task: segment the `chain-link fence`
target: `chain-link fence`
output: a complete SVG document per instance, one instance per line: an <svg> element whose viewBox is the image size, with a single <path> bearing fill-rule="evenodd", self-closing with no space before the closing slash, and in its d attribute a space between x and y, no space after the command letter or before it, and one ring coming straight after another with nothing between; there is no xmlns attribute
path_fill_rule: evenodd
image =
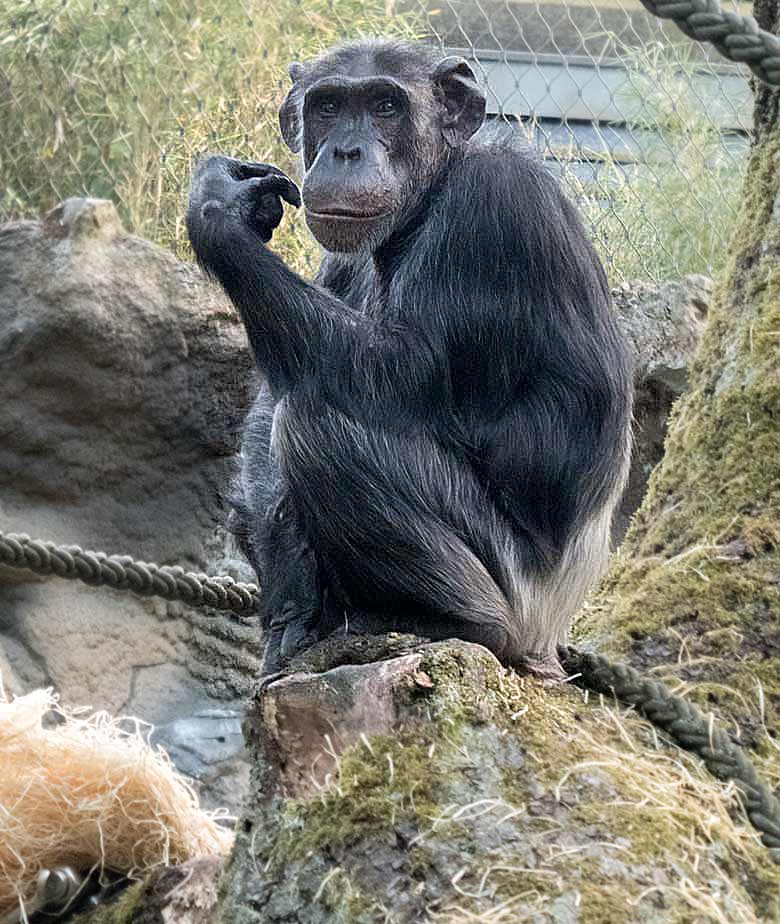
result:
<svg viewBox="0 0 780 924"><path fill-rule="evenodd" d="M182 203L192 154L209 149L276 163L294 173L296 168L279 137L275 111L287 88L286 65L339 40L360 35L422 36L468 57L488 91L489 116L510 118L559 174L581 206L613 279L678 277L689 272L715 272L722 263L734 219L751 115L751 99L746 70L728 65L646 12L635 0L205 0L0 0L0 221L39 214L69 195L90 195L115 199L129 228L186 255ZM275 245L299 268L310 268L317 259L299 217L292 215Z"/></svg>

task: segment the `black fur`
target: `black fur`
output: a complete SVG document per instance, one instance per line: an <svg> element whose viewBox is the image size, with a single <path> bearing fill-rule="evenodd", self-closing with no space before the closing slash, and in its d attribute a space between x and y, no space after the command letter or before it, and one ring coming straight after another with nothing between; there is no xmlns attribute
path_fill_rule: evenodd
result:
<svg viewBox="0 0 780 924"><path fill-rule="evenodd" d="M325 254L316 283L304 282L264 245L281 217L280 196L297 205L296 188L272 169L212 157L196 171L188 216L189 234L200 263L218 278L240 311L259 365L268 382L247 421L236 513L244 546L264 585L264 622L270 633L264 670L275 671L297 650L345 623L359 629L397 628L436 638L456 636L484 643L506 662L545 674L556 674L555 648L603 558L609 521L622 487L628 455L632 387L628 355L612 315L604 273L575 212L543 165L517 143L510 130L474 132L485 105L464 61L439 62L433 51L401 43L363 43L339 48L308 66L291 68L295 83L280 113L287 143L305 150L304 204L327 212L329 195L337 205L359 201L363 213L375 192L383 214L375 221L309 219L320 240L345 252ZM399 109L390 116L348 108L376 76L389 75L400 88ZM346 83L335 103L320 103L326 128L309 127L311 88L335 78Z"/></svg>

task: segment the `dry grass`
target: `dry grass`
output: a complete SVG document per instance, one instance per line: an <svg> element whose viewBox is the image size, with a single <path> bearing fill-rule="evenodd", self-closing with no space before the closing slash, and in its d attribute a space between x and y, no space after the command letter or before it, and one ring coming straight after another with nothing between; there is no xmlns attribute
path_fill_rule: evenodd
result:
<svg viewBox="0 0 780 924"><path fill-rule="evenodd" d="M631 909L654 900L681 911L689 924L762 924L740 883L734 865L764 850L742 811L734 787L712 778L697 758L659 741L654 729L632 712L602 702L589 712L589 721L576 724L576 752L590 752L561 773L554 788L558 801L565 800L565 791L578 776L605 775L614 782L620 797L604 803L605 824L609 826L615 810L628 822L635 811L639 837L650 813L658 813L675 832L668 845L670 863L658 862L670 881L647 888L632 896L625 887L626 909L614 908L614 921L631 919ZM556 891L528 887L499 902L489 902L491 877L497 873L513 873L521 882L524 873L534 877L549 876L552 885L557 878L561 890L577 890L583 885L572 875L561 881L559 861L579 851L552 846L545 863L531 870L476 862L463 868L453 885L462 899L429 916L430 924L517 924L539 920ZM643 862L633 847L623 840L599 844L603 851L627 862ZM570 725L570 716L551 703L547 706L549 729ZM450 807L449 818L464 823L483 805ZM559 754L572 753L573 740L559 742ZM511 807L495 805L497 824ZM715 858L732 857L725 866ZM713 893L713 882L719 883L719 891ZM587 897L580 892L580 900L587 903Z"/></svg>
<svg viewBox="0 0 780 924"><path fill-rule="evenodd" d="M276 164L293 171L295 161L280 139L276 110L288 87L285 71L290 60L309 57L339 40L371 34L413 36L413 20L408 16L386 15L385 0L245 0L236 3L141 0L131 4L82 0L0 0L0 221L42 213L67 196L88 195L115 199L128 228L185 256L189 253L182 216L192 157L209 150ZM308 268L315 251L294 217L275 238L275 246L295 267Z"/></svg>
<svg viewBox="0 0 780 924"><path fill-rule="evenodd" d="M159 866L179 863L196 856L226 854L232 845L233 833L218 823L215 815L201 811L196 794L162 751L149 745L147 728L135 720L115 719L105 713L86 714L62 710L51 690L39 690L9 702L0 692L0 916L20 907L34 894L37 874L43 869L71 864L77 871L110 869L134 876Z"/></svg>
<svg viewBox="0 0 780 924"><path fill-rule="evenodd" d="M640 107L628 125L635 150L632 163L602 155L596 181L582 181L564 168L565 183L581 207L611 279L678 279L690 273L717 275L727 262L729 237L738 215L746 150L726 142L695 81L699 65L688 41L668 45L652 42L640 48L629 48L612 36L630 79L618 102ZM709 101L712 106L723 104L716 99Z"/></svg>
<svg viewBox="0 0 780 924"><path fill-rule="evenodd" d="M630 710L602 700L575 710L573 698L553 694L509 671L501 671L501 712L512 717L515 733L526 755L525 770L518 771L517 796L504 787L476 789L480 797L468 802L439 802L409 846L437 855L444 843L478 844L483 827L515 831L519 845L533 838L534 868L525 868L511 847L515 840L507 834L506 846L462 851L462 866L451 878L453 898L427 915L428 924L516 924L547 919L552 903L566 893L594 915L593 906L610 908L614 922L649 919L659 905L673 910L688 924L761 924L744 883L765 863L765 849L743 812L735 788L712 777L698 758L664 742L653 727ZM402 799L413 800L417 791L409 776L422 771L426 781L436 777L447 791L448 763L439 763L441 749L456 748L459 765L478 768L485 754L470 754L470 735L449 742L446 730L429 755L429 771L406 768L403 750L390 761L368 741L362 742L364 760L377 768L379 785L398 790L388 804L388 811ZM344 800L373 797L377 793L349 788L349 775L327 739L322 747L336 763L331 773L316 780L322 800L331 801L336 817ZM532 777L544 783L545 798L530 813L524 788ZM598 866L601 856L628 869L613 879ZM550 798L565 811L539 815L539 805ZM352 750L348 762L350 769L359 761Z"/></svg>

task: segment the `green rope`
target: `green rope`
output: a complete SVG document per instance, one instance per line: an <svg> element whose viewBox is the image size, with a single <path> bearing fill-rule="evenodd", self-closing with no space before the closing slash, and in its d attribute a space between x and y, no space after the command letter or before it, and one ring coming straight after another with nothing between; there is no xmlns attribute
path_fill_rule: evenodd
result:
<svg viewBox="0 0 780 924"><path fill-rule="evenodd" d="M733 781L739 793L749 820L760 833L763 844L769 848L780 848L780 801L762 780L744 750L733 742L724 730L710 721L694 704L674 694L662 683L644 676L628 665L611 661L600 655L567 649L562 651L562 659L565 669L575 676L573 682L595 692L614 696L619 700L633 706L654 725L663 731L680 747L698 755L716 778L725 781Z"/></svg>
<svg viewBox="0 0 780 924"><path fill-rule="evenodd" d="M725 57L734 62L747 64L756 76L771 86L780 86L780 38L760 28L754 17L721 10L720 0L641 0L642 4L650 13L659 18L672 20L685 35L699 42L710 43Z"/></svg>
<svg viewBox="0 0 780 924"><path fill-rule="evenodd" d="M611 695L632 706L682 748L700 756L711 773L719 779L734 782L742 799L748 818L761 835L762 842L769 848L780 848L780 802L760 778L744 750L732 742L724 730L712 724L693 704L674 694L660 682L644 677L627 665L610 661L603 656L566 649L561 652L563 664L579 685L598 693ZM241 616L254 615L260 591L256 585L240 583L227 576L213 577L183 569L136 561L129 556L109 556L102 552L86 551L75 545L64 546L33 539L25 535L0 533L0 563L40 574L80 580L93 586L107 586L117 590L126 590L141 596L157 596L169 600L179 600L190 605L228 611Z"/></svg>
<svg viewBox="0 0 780 924"><path fill-rule="evenodd" d="M24 534L5 534L0 531L0 564L31 571L38 574L78 580L93 586L107 586L117 590L126 590L143 597L155 596L170 600L178 600L196 607L208 607L229 611L241 616L250 616L255 614L259 590L256 585L236 582L228 576L212 577L202 573L188 572L177 566L169 567L134 560L129 556L109 556L102 552L87 551L76 545L61 546L54 543L35 540Z"/></svg>

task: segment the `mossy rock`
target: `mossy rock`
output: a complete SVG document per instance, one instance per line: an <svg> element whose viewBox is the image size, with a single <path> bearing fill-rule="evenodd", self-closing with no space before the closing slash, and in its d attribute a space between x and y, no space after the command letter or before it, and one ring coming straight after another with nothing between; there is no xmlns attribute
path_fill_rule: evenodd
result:
<svg viewBox="0 0 780 924"><path fill-rule="evenodd" d="M764 773L780 781L780 766L774 741L780 732L780 348L780 132L769 122L749 160L741 216L731 249L730 265L714 296L709 321L691 370L689 393L677 403L669 429L664 458L651 477L648 492L605 583L577 630L602 650L685 686L687 694L733 729L743 744L753 747L764 762Z"/></svg>
<svg viewBox="0 0 780 924"><path fill-rule="evenodd" d="M502 669L490 654L478 646L453 642L424 645L384 663L390 690L377 695L377 709L392 694L397 708L387 727L348 744L322 774L307 797L285 795L280 780L286 755L262 733L261 720L269 702L259 704L252 725L257 765L251 802L239 825L238 841L224 881L222 915L231 924L342 922L346 924L495 921L625 924L780 921L780 871L741 816L730 789L711 778L696 759L664 745L647 725L621 708L590 701L568 686L550 688ZM343 666L321 674L299 675L299 684L344 686ZM321 749L336 754L340 731L336 723ZM378 665L349 668L356 685ZM403 665L394 681L393 664Z"/></svg>

